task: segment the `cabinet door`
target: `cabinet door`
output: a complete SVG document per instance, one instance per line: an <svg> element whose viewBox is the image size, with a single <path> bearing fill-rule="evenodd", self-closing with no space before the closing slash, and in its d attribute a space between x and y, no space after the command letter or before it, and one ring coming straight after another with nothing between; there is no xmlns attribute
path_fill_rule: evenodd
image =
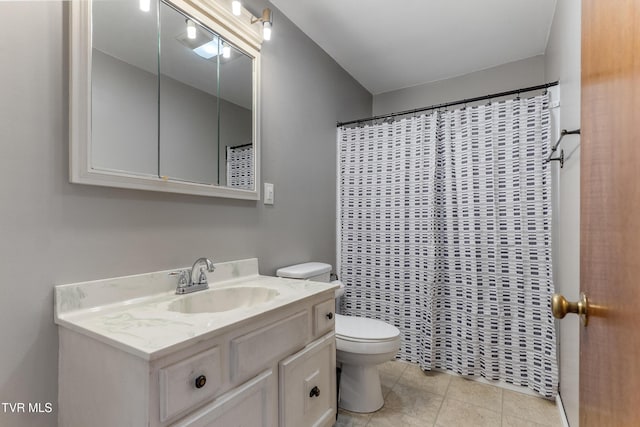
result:
<svg viewBox="0 0 640 427"><path fill-rule="evenodd" d="M231 380L237 382L246 380L261 372L276 361L303 347L309 339L308 332L308 311L304 310L261 328L241 336L231 339L230 344Z"/></svg>
<svg viewBox="0 0 640 427"><path fill-rule="evenodd" d="M314 319L314 338L321 334L329 332L329 330L333 330L335 322L335 298L318 304L313 307Z"/></svg>
<svg viewBox="0 0 640 427"><path fill-rule="evenodd" d="M267 427L272 426L272 413L275 403L271 385L274 380L273 370L269 370L215 400L208 405L172 425L172 427Z"/></svg>
<svg viewBox="0 0 640 427"><path fill-rule="evenodd" d="M187 359L163 368L159 369L160 403L160 421L164 422L181 412L185 412L190 408L213 398L220 388L222 375L222 361L220 350L218 346L193 356Z"/></svg>
<svg viewBox="0 0 640 427"><path fill-rule="evenodd" d="M280 362L279 367L279 391L280 427L295 427L306 426L310 427L331 426L335 422L336 406L336 387L335 356L336 352L335 341L335 336L333 331L309 345L303 350Z"/></svg>

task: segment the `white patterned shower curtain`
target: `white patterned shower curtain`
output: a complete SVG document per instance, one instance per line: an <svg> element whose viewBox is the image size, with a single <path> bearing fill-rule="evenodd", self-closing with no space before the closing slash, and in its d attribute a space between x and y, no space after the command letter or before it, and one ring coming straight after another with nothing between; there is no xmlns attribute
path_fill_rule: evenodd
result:
<svg viewBox="0 0 640 427"><path fill-rule="evenodd" d="M226 146L226 185L230 187L249 189L254 189L254 173L253 166L254 162L253 155L253 144L245 144L243 145L234 147L230 146Z"/></svg>
<svg viewBox="0 0 640 427"><path fill-rule="evenodd" d="M549 398L557 394L556 337L549 302L553 291L551 249L551 169L544 162L550 151L550 130L547 94L525 99L516 99L449 111L437 111L427 115L362 127L340 129L338 133L340 276L347 287L341 310L346 314L381 319L398 327L402 332L401 359L419 363L424 370L443 369L463 375L478 376L529 388Z"/></svg>

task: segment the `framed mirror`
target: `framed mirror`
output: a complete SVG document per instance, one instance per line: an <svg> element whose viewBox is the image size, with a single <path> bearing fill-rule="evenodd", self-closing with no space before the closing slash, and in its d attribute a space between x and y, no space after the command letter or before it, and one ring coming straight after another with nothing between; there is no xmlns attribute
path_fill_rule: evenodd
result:
<svg viewBox="0 0 640 427"><path fill-rule="evenodd" d="M258 25L251 23L252 14L244 10L240 17L232 16L228 2L213 3L196 0L71 0L70 181L75 183L255 200L259 200L259 119L260 45L263 40Z"/></svg>

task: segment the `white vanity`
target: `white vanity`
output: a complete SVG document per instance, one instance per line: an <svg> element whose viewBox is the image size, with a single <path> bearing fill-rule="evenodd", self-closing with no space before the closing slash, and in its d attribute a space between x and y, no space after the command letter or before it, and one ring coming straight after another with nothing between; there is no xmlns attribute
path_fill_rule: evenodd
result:
<svg viewBox="0 0 640 427"><path fill-rule="evenodd" d="M55 321L59 326L59 426L119 426L225 426L331 426L335 422L336 406L334 312L334 285L278 278L258 275L257 259L216 264L215 272L207 274L211 289L184 295L175 295L176 279L163 272L58 286L55 290Z"/></svg>

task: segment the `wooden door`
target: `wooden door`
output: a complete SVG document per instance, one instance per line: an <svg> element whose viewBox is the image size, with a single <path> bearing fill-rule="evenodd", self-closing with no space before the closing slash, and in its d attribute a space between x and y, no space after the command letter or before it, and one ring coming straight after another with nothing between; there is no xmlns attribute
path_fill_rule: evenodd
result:
<svg viewBox="0 0 640 427"><path fill-rule="evenodd" d="M640 426L640 0L582 0L581 178L581 290L587 294L592 305L588 328L581 328L580 371L580 427L602 426Z"/></svg>

